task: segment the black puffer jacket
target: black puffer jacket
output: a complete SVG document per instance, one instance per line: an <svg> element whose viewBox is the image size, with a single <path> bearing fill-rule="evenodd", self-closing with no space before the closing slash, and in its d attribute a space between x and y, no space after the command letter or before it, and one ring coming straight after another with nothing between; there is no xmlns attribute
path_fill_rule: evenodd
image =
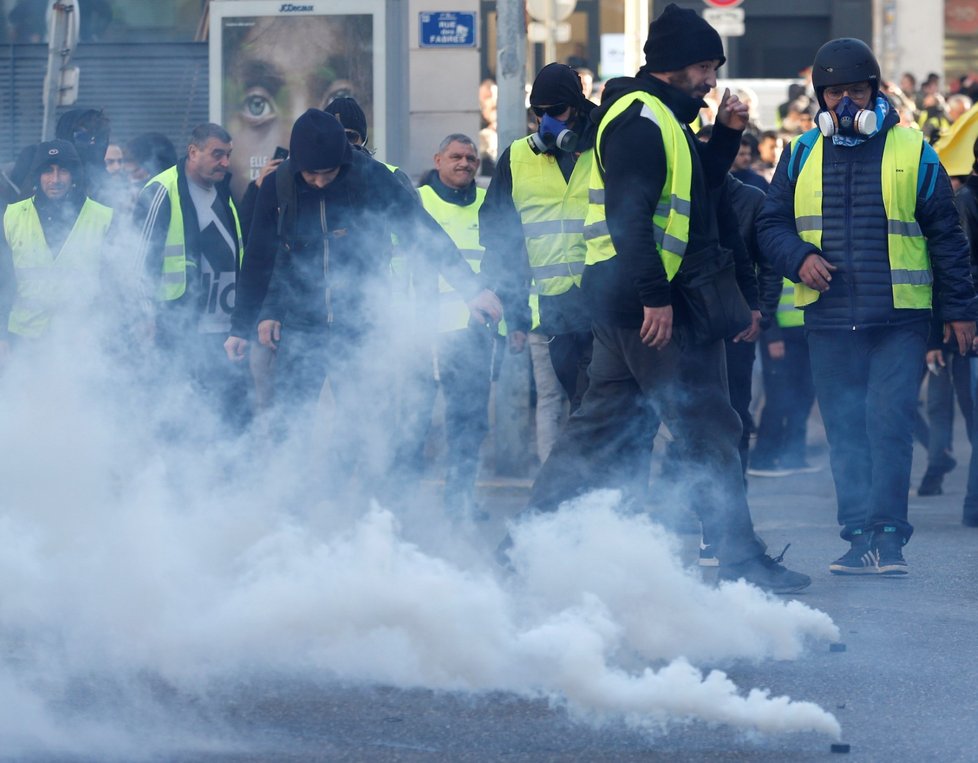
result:
<svg viewBox="0 0 978 763"><path fill-rule="evenodd" d="M823 217L822 256L839 269L832 273L831 287L804 310L807 329L856 329L906 323L928 318L929 310L894 309L887 239L887 219L882 196L881 163L887 133L899 121L895 112L889 111L879 132L857 146L835 146L831 140L823 140ZM938 164L937 178L924 178L917 196L916 218L926 239L934 277L935 296L944 306L945 320L975 320L978 315L978 304L970 274L968 244L957 218L947 174ZM794 197L795 183L787 174L792 151L788 147L783 153L758 222L758 237L763 255L771 259L778 272L797 283L799 268L816 247L800 239L795 226Z"/></svg>

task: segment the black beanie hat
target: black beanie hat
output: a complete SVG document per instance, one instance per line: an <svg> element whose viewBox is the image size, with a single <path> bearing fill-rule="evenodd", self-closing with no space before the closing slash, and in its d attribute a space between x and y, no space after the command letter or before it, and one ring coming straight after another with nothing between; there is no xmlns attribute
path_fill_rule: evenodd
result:
<svg viewBox="0 0 978 763"><path fill-rule="evenodd" d="M333 169L350 162L351 149L343 127L335 116L316 109L309 109L297 119L292 128L289 159L292 170L296 172Z"/></svg>
<svg viewBox="0 0 978 763"><path fill-rule="evenodd" d="M553 105L564 104L577 107L585 100L582 84L579 76L576 71L564 64L556 63L550 63L541 69L533 83L529 99L531 105Z"/></svg>
<svg viewBox="0 0 978 763"><path fill-rule="evenodd" d="M721 64L725 62L722 40L714 28L693 10L680 8L674 3L670 3L658 18L650 24L648 38L643 48L646 58L645 69L650 72L667 72L678 71L692 64L710 60L719 60Z"/></svg>
<svg viewBox="0 0 978 763"><path fill-rule="evenodd" d="M36 179L45 168L51 165L56 165L72 172L78 172L81 167L81 160L73 144L64 140L56 139L38 144L35 151L31 175Z"/></svg>
<svg viewBox="0 0 978 763"><path fill-rule="evenodd" d="M352 130L359 134L363 143L367 141L368 130L366 117L361 107L354 98L345 96L336 98L327 105L324 110L328 114L332 114L339 120L345 130Z"/></svg>

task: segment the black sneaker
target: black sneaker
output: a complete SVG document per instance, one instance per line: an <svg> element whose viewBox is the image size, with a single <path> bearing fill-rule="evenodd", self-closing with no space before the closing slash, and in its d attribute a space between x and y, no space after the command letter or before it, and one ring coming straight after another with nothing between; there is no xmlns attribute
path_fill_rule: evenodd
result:
<svg viewBox="0 0 978 763"><path fill-rule="evenodd" d="M811 577L788 569L781 564L785 553L790 545L788 544L779 556L773 558L765 554L736 564L719 566L718 581L744 579L749 583L776 594L787 594L802 590L810 585Z"/></svg>
<svg viewBox="0 0 978 763"><path fill-rule="evenodd" d="M830 564L829 568L831 573L839 575L879 574L879 570L876 553L868 541L851 542L850 549L841 557Z"/></svg>
<svg viewBox="0 0 978 763"><path fill-rule="evenodd" d="M903 538L897 533L895 528L886 527L881 531L877 531L874 535L872 545L875 553L880 575L899 576L908 574L908 566L902 554Z"/></svg>
<svg viewBox="0 0 978 763"><path fill-rule="evenodd" d="M928 497L942 495L943 491L942 489L943 473L927 471L924 475L917 490L917 496L922 497Z"/></svg>

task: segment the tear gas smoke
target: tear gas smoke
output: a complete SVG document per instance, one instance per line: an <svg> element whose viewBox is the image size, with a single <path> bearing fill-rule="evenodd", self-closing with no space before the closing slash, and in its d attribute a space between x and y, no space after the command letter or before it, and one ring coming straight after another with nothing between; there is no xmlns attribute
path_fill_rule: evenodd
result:
<svg viewBox="0 0 978 763"><path fill-rule="evenodd" d="M303 437L270 447L257 435L221 440L214 417L193 407L186 387L165 388L130 368L137 345L104 341L121 333L120 325L72 321L34 348L19 347L0 378L0 538L0 757L68 752L110 759L150 757L171 748L204 750L219 742L191 730L173 737L183 722L157 706L145 682L161 682L205 707L209 686L246 677L359 682L471 692L499 690L549 699L586 723L621 721L651 731L693 718L768 732L815 731L838 737L836 718L815 705L753 690L745 695L721 672L700 673L696 661L794 659L808 640L835 640L839 633L828 617L797 602L774 599L743 583L708 588L679 562L676 539L646 518L619 513L615 493L595 493L554 514L532 517L513 527L515 575L504 574L489 560L491 543L474 542L440 514L417 504L394 513L374 503L349 504L330 488L348 474L325 473ZM367 347L367 373L390 372L397 342L385 335L378 347ZM391 433L372 416L360 417L379 450ZM84 710L67 699L81 686L96 699Z"/></svg>

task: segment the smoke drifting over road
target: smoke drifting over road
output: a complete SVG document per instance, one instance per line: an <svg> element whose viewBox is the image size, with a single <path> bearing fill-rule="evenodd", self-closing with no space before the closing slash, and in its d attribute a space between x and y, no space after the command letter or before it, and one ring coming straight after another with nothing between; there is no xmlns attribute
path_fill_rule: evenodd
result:
<svg viewBox="0 0 978 763"><path fill-rule="evenodd" d="M350 506L301 490L311 453L287 443L270 450L261 440L217 441L212 419L181 409L185 390L157 390L102 352L104 330L83 332L75 326L34 351L21 349L0 380L0 629L0 757L67 753L130 760L164 753L169 745L204 750L217 741L189 732L174 737L174 728L191 728L156 705L146 684L166 686L188 698L187 718L206 709L209 688L227 681L300 678L472 692L506 691L527 697L546 697L586 723L621 722L654 732L674 721L701 720L768 732L813 731L838 736L836 718L813 704L739 690L721 671L703 673L694 666L704 661L794 659L809 640L836 640L839 633L828 616L794 601L775 599L741 583L708 588L679 562L676 539L646 518L618 513L613 493L595 494L556 514L533 517L514 528L513 573L503 572L490 560L489 546L453 533L438 513L418 507L396 516L381 505ZM172 429L179 410L181 430Z"/></svg>

